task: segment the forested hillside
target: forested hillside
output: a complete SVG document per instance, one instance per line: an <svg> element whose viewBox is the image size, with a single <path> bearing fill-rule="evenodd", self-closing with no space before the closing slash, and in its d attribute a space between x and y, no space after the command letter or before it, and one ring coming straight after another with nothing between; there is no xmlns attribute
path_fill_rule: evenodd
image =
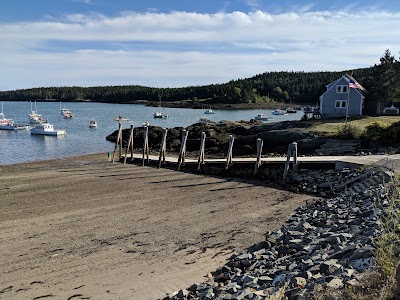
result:
<svg viewBox="0 0 400 300"><path fill-rule="evenodd" d="M141 100L152 101L156 102L161 97L163 101L172 102L186 100L191 100L197 102L201 100L208 104L219 103L268 103L272 101L283 102L292 102L297 104L306 103L316 103L319 97L325 90L327 84L339 78L349 71L341 71L337 72L267 72L250 78L233 80L223 84L216 84L201 86L193 86L178 88L159 88L133 85L119 86L77 87L46 87L0 92L0 100L48 100L68 102L85 100L90 101L114 103L129 103ZM388 49L380 59L380 64L372 67L353 70L353 77L365 87L367 91L371 91L370 96L382 99L382 95L390 101L399 101L400 82L399 77L400 72L399 63L391 54Z"/></svg>

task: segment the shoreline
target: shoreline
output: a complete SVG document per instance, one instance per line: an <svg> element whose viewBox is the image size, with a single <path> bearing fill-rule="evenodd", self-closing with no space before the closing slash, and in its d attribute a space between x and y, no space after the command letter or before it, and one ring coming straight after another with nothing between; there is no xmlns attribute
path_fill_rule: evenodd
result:
<svg viewBox="0 0 400 300"><path fill-rule="evenodd" d="M226 178L181 172L149 166L144 167L132 164L110 163L103 152L66 158L2 166L0 195L3 199L0 203L1 218L0 225L0 240L7 240L0 248L0 254L8 259L0 264L7 276L0 283L1 296L16 299L25 299L49 295L60 298L67 298L77 294L90 298L158 299L175 290L184 288L194 281L202 281L207 274L223 264L229 256L262 241L266 231L278 229L293 210L316 197L292 193L264 186L261 181L235 178Z"/></svg>
<svg viewBox="0 0 400 300"><path fill-rule="evenodd" d="M250 110L263 109L285 109L291 107L301 110L305 106L314 104L307 103L295 104L279 102L263 103L209 103L199 100L196 102L193 100L188 101L185 100L181 101L176 101L172 102L162 101L162 107L175 108L186 108L204 110L211 106L213 110L219 109L230 110L241 110L246 109ZM158 101L138 100L134 100L125 102L109 102L86 100L75 100L73 101L63 101L63 103L79 102L84 103L105 103L112 104L143 105L153 107L158 107L159 104ZM52 100L35 100L38 102L60 102L60 100L50 99ZM9 101L16 102L30 102L27 100L18 100L15 99L11 100L1 100L5 102Z"/></svg>

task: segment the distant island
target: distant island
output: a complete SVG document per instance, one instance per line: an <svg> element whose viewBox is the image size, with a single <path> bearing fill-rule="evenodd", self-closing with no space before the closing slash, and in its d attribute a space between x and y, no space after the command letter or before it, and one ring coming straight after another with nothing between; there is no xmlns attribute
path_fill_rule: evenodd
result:
<svg viewBox="0 0 400 300"><path fill-rule="evenodd" d="M350 71L326 72L281 72L267 72L256 75L250 78L233 80L226 83L174 88L160 88L135 85L113 86L80 87L76 86L68 87L42 87L9 91L0 91L0 101L33 101L92 102L115 103L158 105L161 97L163 106L199 108L210 106L214 108L275 108L281 104L300 105L317 103L319 97L326 89L326 85ZM367 68L360 68L351 71L353 75L363 86L368 91L367 98L383 101L400 102L400 63L387 49L380 59L380 64Z"/></svg>

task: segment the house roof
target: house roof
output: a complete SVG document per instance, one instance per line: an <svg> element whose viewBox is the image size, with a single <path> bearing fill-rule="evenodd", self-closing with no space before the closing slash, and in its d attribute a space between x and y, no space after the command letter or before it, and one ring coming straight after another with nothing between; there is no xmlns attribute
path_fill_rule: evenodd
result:
<svg viewBox="0 0 400 300"><path fill-rule="evenodd" d="M343 78L348 82L346 83L350 83L350 79L359 84L361 87L360 89L356 89L363 94L367 92L367 91L355 78L350 75L346 73L340 78L332 82L327 85L326 84L327 90L329 89L333 86L340 80Z"/></svg>
<svg viewBox="0 0 400 300"><path fill-rule="evenodd" d="M354 82L359 84L362 87L357 89L358 90L363 92L367 92L365 88L353 77L346 73L344 76L343 74L343 78L349 83L350 83L350 79L354 81Z"/></svg>
<svg viewBox="0 0 400 300"><path fill-rule="evenodd" d="M360 93L362 97L365 97L365 93L367 93L366 89L355 79L350 75L346 73L345 75L344 75L340 78L332 82L327 85L326 84L327 90L319 97L321 97L332 87L340 80L343 78L348 84L350 83L350 79L357 83L362 87L354 89L356 90Z"/></svg>

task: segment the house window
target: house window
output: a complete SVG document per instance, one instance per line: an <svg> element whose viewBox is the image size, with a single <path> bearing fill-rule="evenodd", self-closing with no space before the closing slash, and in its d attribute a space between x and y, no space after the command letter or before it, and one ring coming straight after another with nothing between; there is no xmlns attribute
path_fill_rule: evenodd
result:
<svg viewBox="0 0 400 300"><path fill-rule="evenodd" d="M336 100L335 103L335 107L338 108L346 108L347 101L345 100Z"/></svg>
<svg viewBox="0 0 400 300"><path fill-rule="evenodd" d="M337 85L336 88L336 93L347 93L348 91L348 86L346 85Z"/></svg>

